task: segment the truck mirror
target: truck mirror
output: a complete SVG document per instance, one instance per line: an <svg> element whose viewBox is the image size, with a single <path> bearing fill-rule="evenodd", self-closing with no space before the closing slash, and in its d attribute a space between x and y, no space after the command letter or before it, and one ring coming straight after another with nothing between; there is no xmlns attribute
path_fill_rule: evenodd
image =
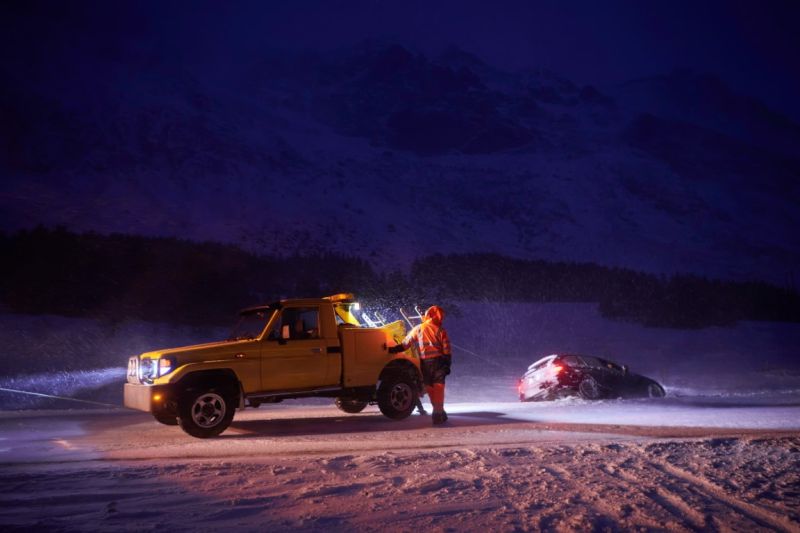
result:
<svg viewBox="0 0 800 533"><path fill-rule="evenodd" d="M281 331L281 338L284 340L288 340L290 337L290 326L288 325L283 325Z"/></svg>

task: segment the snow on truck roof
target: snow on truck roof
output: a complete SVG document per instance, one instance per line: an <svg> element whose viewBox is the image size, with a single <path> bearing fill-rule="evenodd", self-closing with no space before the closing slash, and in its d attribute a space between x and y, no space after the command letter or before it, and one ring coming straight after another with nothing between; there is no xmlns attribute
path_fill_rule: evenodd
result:
<svg viewBox="0 0 800 533"><path fill-rule="evenodd" d="M333 302L334 303L348 304L355 303L355 296L351 293L341 293L333 295L319 298L302 298L284 299L273 303L248 307L240 310L239 314L242 315L260 311L274 310L279 309L287 305L319 305Z"/></svg>

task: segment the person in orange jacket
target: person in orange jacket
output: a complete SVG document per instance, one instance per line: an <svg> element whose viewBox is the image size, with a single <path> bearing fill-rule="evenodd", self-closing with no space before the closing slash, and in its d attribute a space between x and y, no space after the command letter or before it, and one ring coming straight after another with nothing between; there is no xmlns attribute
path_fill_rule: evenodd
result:
<svg viewBox="0 0 800 533"><path fill-rule="evenodd" d="M419 351L424 385L433 407L432 420L434 425L441 424L447 421L447 415L444 409L445 385L445 377L450 374L452 358L450 342L446 331L443 327L444 312L441 307L433 305L425 313L423 322L412 329L400 344L389 349L393 354L409 349L412 345L416 345Z"/></svg>

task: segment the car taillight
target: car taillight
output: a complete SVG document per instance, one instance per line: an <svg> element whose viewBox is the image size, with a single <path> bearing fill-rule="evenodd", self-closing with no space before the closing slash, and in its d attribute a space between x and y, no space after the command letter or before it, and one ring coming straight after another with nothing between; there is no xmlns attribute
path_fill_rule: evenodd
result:
<svg viewBox="0 0 800 533"><path fill-rule="evenodd" d="M556 374L560 373L563 369L563 367L558 365L553 365L553 373Z"/></svg>

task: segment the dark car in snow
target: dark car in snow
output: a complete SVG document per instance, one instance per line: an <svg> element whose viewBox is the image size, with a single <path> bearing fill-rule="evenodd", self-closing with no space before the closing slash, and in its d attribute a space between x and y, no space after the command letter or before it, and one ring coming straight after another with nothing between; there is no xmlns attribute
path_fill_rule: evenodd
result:
<svg viewBox="0 0 800 533"><path fill-rule="evenodd" d="M545 357L533 363L519 381L518 388L520 401L535 401L550 400L572 396L576 396L589 400L608 398L664 397L665 393L664 388L655 380L630 372L626 366L596 357L580 355L555 354Z"/></svg>

